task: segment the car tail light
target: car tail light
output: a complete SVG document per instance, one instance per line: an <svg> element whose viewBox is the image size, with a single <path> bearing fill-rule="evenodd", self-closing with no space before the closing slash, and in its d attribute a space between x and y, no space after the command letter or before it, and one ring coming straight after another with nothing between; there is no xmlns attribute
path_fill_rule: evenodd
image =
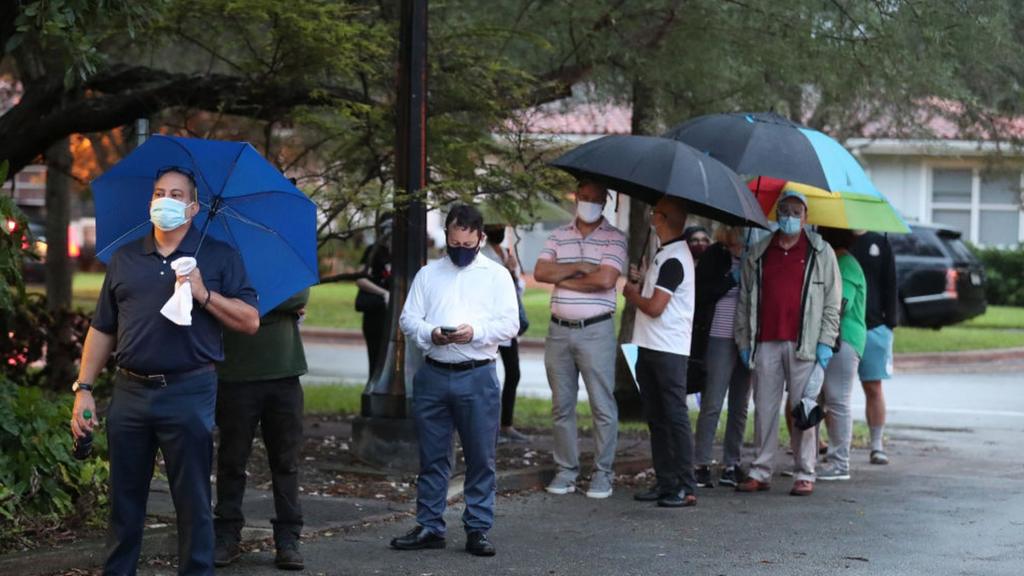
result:
<svg viewBox="0 0 1024 576"><path fill-rule="evenodd" d="M68 241L67 239L68 247L68 257L73 259L79 257L81 252L78 244L75 238L74 231L70 225L68 228Z"/></svg>
<svg viewBox="0 0 1024 576"><path fill-rule="evenodd" d="M946 283L944 292L944 296L951 299L958 299L957 283L959 274L957 270L952 268L946 269Z"/></svg>

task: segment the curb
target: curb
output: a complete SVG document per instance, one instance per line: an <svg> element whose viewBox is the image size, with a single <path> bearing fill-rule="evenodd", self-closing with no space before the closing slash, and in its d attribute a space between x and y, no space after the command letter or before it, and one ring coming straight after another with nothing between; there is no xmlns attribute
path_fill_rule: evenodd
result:
<svg viewBox="0 0 1024 576"><path fill-rule="evenodd" d="M41 574L102 566L105 558L105 539L93 538L72 543L68 545L46 550L32 550L10 554L0 557L0 574L12 574L24 575ZM177 554L177 531L175 527L166 525L159 528L148 529L143 532L142 556L167 555Z"/></svg>
<svg viewBox="0 0 1024 576"><path fill-rule="evenodd" d="M904 353L895 355L894 362L897 369L912 369L940 365L971 364L1006 361L1024 360L1024 347L1013 348L961 351L940 353ZM318 327L302 327L301 332L303 340L308 342L364 345L364 340L361 332L353 330ZM520 350L544 351L545 342L544 338L519 338Z"/></svg>

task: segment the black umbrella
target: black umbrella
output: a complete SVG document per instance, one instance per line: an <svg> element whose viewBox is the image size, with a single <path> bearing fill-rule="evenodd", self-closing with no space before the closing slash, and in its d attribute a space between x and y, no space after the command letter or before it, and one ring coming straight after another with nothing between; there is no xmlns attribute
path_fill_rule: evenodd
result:
<svg viewBox="0 0 1024 576"><path fill-rule="evenodd" d="M571 150L550 163L578 178L596 181L615 191L635 197L652 204L666 194L686 200L691 213L708 217L725 223L757 226L767 228L767 220L757 201L736 173L720 162L679 141L658 137L627 135L611 135L586 143Z"/></svg>
<svg viewBox="0 0 1024 576"><path fill-rule="evenodd" d="M742 112L705 115L694 118L675 127L662 136L676 139L712 156L740 174L747 176L767 176L801 183L833 192L851 192L879 195L861 166L845 148L827 135L794 122L774 113L757 113Z"/></svg>

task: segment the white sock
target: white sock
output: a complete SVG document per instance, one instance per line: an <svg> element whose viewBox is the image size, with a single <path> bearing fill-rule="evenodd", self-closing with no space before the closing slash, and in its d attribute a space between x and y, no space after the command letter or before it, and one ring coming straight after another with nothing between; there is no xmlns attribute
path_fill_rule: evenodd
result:
<svg viewBox="0 0 1024 576"><path fill-rule="evenodd" d="M871 439L871 451L883 451L883 433L884 427L882 426L869 427Z"/></svg>

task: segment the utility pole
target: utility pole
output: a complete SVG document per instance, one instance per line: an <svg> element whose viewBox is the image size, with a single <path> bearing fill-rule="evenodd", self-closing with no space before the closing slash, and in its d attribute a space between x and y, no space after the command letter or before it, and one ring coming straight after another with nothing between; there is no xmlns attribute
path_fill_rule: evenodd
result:
<svg viewBox="0 0 1024 576"><path fill-rule="evenodd" d="M382 365L370 367L371 376L363 393L361 415L353 424L354 449L361 459L381 466L417 470L418 456L413 420L409 419L412 377L422 360L419 350L408 345L399 327L399 318L414 276L426 261L426 209L420 195L426 181L427 13L427 0L402 0L401 10L396 157L396 188L391 290L387 326L389 337L385 354L381 355Z"/></svg>

